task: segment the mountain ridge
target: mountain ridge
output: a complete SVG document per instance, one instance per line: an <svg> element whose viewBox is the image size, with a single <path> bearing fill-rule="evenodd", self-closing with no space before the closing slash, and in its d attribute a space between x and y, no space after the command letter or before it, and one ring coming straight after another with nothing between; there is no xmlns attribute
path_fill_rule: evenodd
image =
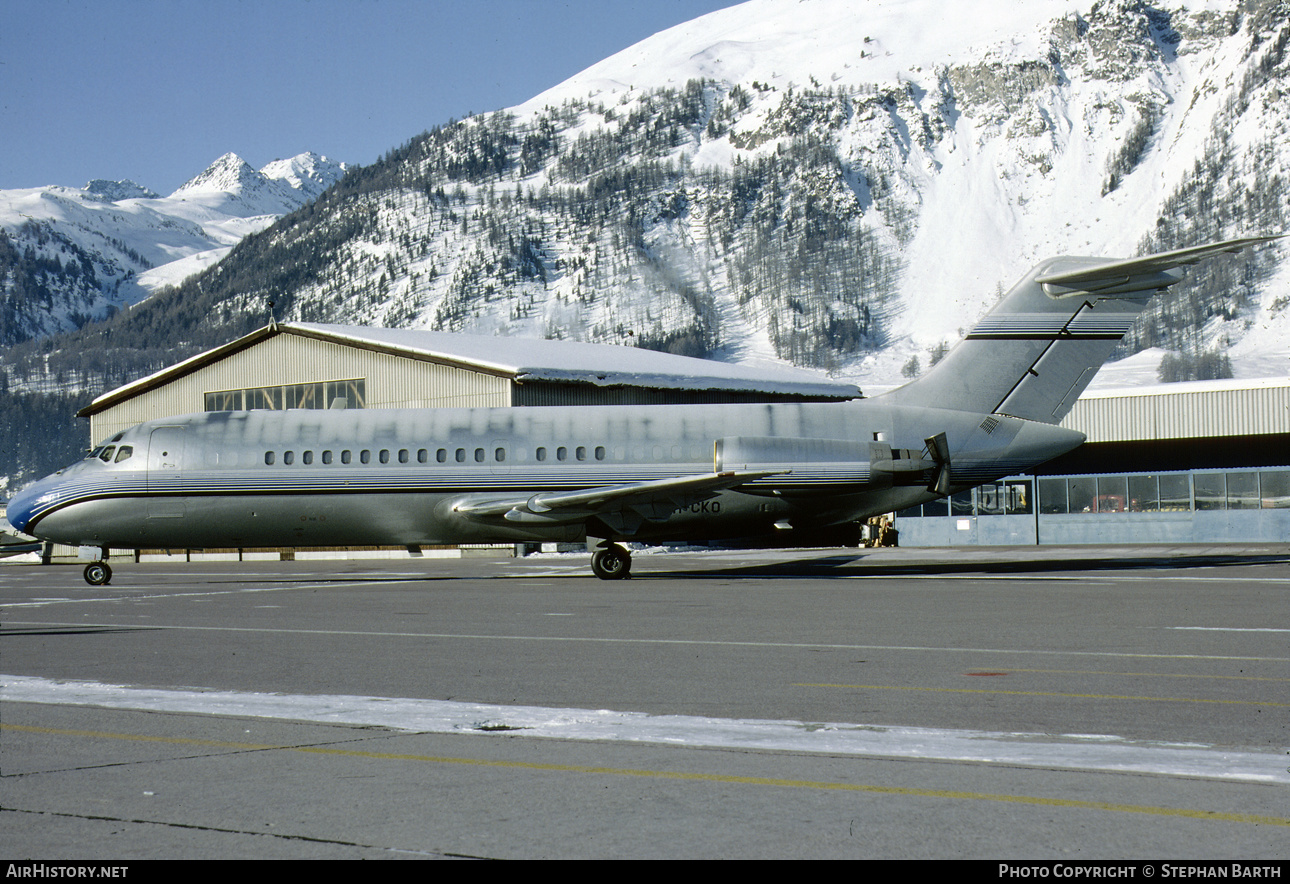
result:
<svg viewBox="0 0 1290 884"><path fill-rule="evenodd" d="M1129 0L1092 3L1030 0L1001 12L990 4L963 4L947 11L929 0L869 2L753 0L660 32L514 108L435 128L359 171L322 199L265 229L239 253L176 290L178 300L209 299L213 319L242 327L274 300L280 317L634 343L735 360L789 361L823 368L868 385L896 383L936 360L1028 265L1058 253L1116 257L1246 233L1279 232L1286 224L1287 120L1284 0L1207 0L1197 8L1159 7ZM1207 275L1134 330L1123 353L1224 348L1243 366L1284 364L1264 355L1290 330L1284 305L1290 276L1277 248Z"/></svg>
<svg viewBox="0 0 1290 884"><path fill-rule="evenodd" d="M247 234L268 227L276 218L312 200L343 175L348 166L312 153L273 162L258 172L232 153L226 154L166 198L133 181L92 180L82 189L57 186L0 191L0 232L8 245L0 259L0 344L8 345L74 328L145 299L162 286L171 285L215 262Z"/></svg>

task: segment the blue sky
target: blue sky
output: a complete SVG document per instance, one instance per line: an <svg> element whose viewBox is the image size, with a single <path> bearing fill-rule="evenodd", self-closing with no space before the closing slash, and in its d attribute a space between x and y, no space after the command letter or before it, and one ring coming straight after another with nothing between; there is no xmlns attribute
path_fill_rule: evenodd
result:
<svg viewBox="0 0 1290 884"><path fill-rule="evenodd" d="M92 178L131 179L166 195L225 152L234 151L255 167L308 150L364 165L424 130L450 119L516 105L602 59L661 30L735 3L729 0L219 0L0 0L0 189L59 184L80 187Z"/></svg>

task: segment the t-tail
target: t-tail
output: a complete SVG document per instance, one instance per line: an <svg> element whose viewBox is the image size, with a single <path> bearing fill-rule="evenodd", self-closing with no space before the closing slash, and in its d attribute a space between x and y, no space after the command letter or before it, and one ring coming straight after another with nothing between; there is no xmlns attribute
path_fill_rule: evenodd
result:
<svg viewBox="0 0 1290 884"><path fill-rule="evenodd" d="M1051 258L1033 269L926 375L883 396L896 404L948 408L983 413L997 413L1055 424L1065 416L1150 300L1151 296L1184 278L1182 267L1227 252L1234 253L1251 246L1281 238L1266 236L1239 239L1127 260L1069 257Z"/></svg>

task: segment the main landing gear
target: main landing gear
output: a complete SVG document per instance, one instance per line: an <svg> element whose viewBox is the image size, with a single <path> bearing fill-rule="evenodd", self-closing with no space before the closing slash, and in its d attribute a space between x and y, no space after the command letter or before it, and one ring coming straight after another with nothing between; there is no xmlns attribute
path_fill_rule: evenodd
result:
<svg viewBox="0 0 1290 884"><path fill-rule="evenodd" d="M111 581L112 571L109 565L105 562L93 562L86 566L83 575L86 582L93 586L101 586L106 585Z"/></svg>
<svg viewBox="0 0 1290 884"><path fill-rule="evenodd" d="M591 563L592 569L596 576L604 580L626 579L630 577L631 559L630 553L622 546L611 542L600 547L593 553Z"/></svg>

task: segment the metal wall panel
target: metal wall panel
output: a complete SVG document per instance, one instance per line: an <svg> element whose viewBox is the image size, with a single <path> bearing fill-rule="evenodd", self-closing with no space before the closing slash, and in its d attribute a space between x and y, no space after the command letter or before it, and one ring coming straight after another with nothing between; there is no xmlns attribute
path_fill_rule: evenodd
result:
<svg viewBox="0 0 1290 884"><path fill-rule="evenodd" d="M1086 433L1090 442L1142 441L1167 439L1234 437L1290 432L1290 380L1269 382L1252 382L1247 386L1219 384L1204 388L1196 384L1179 385L1179 390L1153 388L1141 393L1087 396L1079 401L1060 426Z"/></svg>
<svg viewBox="0 0 1290 884"><path fill-rule="evenodd" d="M294 335L283 333L104 410L91 418L91 441L95 443L139 423L161 417L203 411L206 392L353 378L365 378L368 408L500 406L511 405L510 379Z"/></svg>

